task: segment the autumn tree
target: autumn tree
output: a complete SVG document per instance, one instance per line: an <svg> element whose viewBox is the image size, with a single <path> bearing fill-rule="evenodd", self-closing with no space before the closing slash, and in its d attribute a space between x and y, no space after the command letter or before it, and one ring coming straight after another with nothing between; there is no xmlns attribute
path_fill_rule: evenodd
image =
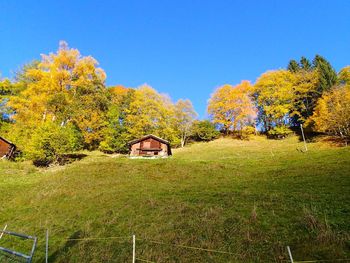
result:
<svg viewBox="0 0 350 263"><path fill-rule="evenodd" d="M214 92L209 100L208 107L208 112L211 116L214 123L220 126L226 134L230 131L235 132L241 132L243 128L249 125L254 125L256 115L256 111L252 102L251 95L253 87L251 85L249 81L242 81L241 83L235 86L227 85L220 87Z"/></svg>
<svg viewBox="0 0 350 263"><path fill-rule="evenodd" d="M291 120L293 125L297 126L303 123L312 115L318 100L326 90L330 90L332 86L336 84L337 80L336 74L330 63L324 58L318 55L316 55L312 63L305 57L302 56L299 63L294 60L289 61L288 70L295 75L296 79L294 90L295 95L293 105L293 110L291 113Z"/></svg>
<svg viewBox="0 0 350 263"><path fill-rule="evenodd" d="M343 85L334 88L330 91L326 92L319 100L316 107L313 115L310 119L310 123L313 124L315 131L325 132L329 134L339 136L344 139L350 139L350 85Z"/></svg>
<svg viewBox="0 0 350 263"><path fill-rule="evenodd" d="M147 134L153 134L168 140L174 144L178 143L179 139L176 134L176 131L174 127L174 106L168 97L159 93L148 85L143 85L134 91L128 110L126 108L125 126L130 139L138 138Z"/></svg>
<svg viewBox="0 0 350 263"><path fill-rule="evenodd" d="M28 74L26 73L30 70L34 69L38 69L40 62L39 60L34 60L30 62L23 65L17 70L15 72L14 78L14 82L21 85L22 86L22 90L26 88L27 84L28 84L34 81L36 79L34 79Z"/></svg>
<svg viewBox="0 0 350 263"><path fill-rule="evenodd" d="M86 148L93 148L97 147L102 138L101 132L106 123L105 113L107 110L108 100L104 84L105 74L103 70L97 67L98 63L94 58L81 56L79 50L69 48L65 42L61 41L57 53L52 53L48 55L42 55L41 61L25 68L17 77L19 81L26 84L24 89L15 96L10 97L9 104L15 111L16 113L13 117L16 123L13 134L17 134L18 144L25 148L26 142L20 140L25 137L27 142L32 137L33 131L48 122L53 122L63 127L69 124L75 126L77 130L81 133L84 139L83 141ZM49 125L46 127L55 127Z"/></svg>
<svg viewBox="0 0 350 263"><path fill-rule="evenodd" d="M292 125L298 126L306 121L312 114L318 98L319 97L317 87L319 80L318 76L318 72L314 70L307 70L301 69L293 73L294 75L292 106L290 113L291 121Z"/></svg>
<svg viewBox="0 0 350 263"><path fill-rule="evenodd" d="M322 97L319 99L313 115L312 116L309 121L308 124L313 127L316 131L325 132L329 134L339 136L344 139L350 139L350 66L347 66L340 70L338 77L339 83L335 86L329 91L324 93Z"/></svg>
<svg viewBox="0 0 350 263"><path fill-rule="evenodd" d="M345 85L350 85L350 66L347 66L340 70L338 77L339 82L340 80L340 84Z"/></svg>
<svg viewBox="0 0 350 263"><path fill-rule="evenodd" d="M286 70L278 70L274 71L269 71L261 75L256 82L254 86L254 95L259 112L259 119L263 124L266 131L270 130L275 126L287 125L289 122L289 115L293 109L294 85L296 80L294 74Z"/></svg>
<svg viewBox="0 0 350 263"><path fill-rule="evenodd" d="M197 116L197 113L196 113L190 100L185 100L179 99L175 105L174 111L175 117L175 128L178 132L181 140L181 147L184 147L185 143L187 142L187 140L191 134L192 128L193 123Z"/></svg>

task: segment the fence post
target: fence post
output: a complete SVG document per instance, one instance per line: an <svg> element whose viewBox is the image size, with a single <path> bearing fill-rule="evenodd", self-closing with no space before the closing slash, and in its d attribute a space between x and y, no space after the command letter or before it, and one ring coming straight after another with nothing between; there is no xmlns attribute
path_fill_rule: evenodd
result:
<svg viewBox="0 0 350 263"><path fill-rule="evenodd" d="M49 231L47 228L46 233L46 243L45 258L45 262L48 263L48 255L49 241Z"/></svg>
<svg viewBox="0 0 350 263"><path fill-rule="evenodd" d="M133 237L133 258L132 263L135 263L136 261L136 239L134 234Z"/></svg>
<svg viewBox="0 0 350 263"><path fill-rule="evenodd" d="M301 123L300 126L301 130L304 143L305 149L305 151L309 151L308 150L305 138L303 128Z"/></svg>
<svg viewBox="0 0 350 263"><path fill-rule="evenodd" d="M294 262L291 251L289 246L287 246L287 248L290 260L291 263L295 263Z"/></svg>
<svg viewBox="0 0 350 263"><path fill-rule="evenodd" d="M0 236L0 240L2 238L4 233L2 232L1 232ZM7 224L6 224L3 230L1 231L5 231L7 228Z"/></svg>

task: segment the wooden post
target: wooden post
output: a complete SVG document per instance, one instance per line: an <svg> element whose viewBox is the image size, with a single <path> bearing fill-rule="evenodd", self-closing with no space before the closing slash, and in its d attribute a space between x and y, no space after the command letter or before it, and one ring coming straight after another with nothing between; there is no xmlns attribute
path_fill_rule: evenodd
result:
<svg viewBox="0 0 350 263"><path fill-rule="evenodd" d="M133 237L133 256L132 263L135 263L136 261L136 239L134 234Z"/></svg>
<svg viewBox="0 0 350 263"><path fill-rule="evenodd" d="M45 262L48 263L48 255L49 241L49 232L47 228L46 235L46 243L45 258Z"/></svg>
<svg viewBox="0 0 350 263"><path fill-rule="evenodd" d="M4 233L2 231L0 234L0 240L2 238ZM7 224L6 224L3 230L4 232L7 228Z"/></svg>
<svg viewBox="0 0 350 263"><path fill-rule="evenodd" d="M301 130L304 143L305 149L305 151L309 151L308 150L305 138L303 128L301 123L300 126Z"/></svg>
<svg viewBox="0 0 350 263"><path fill-rule="evenodd" d="M291 251L289 246L287 246L287 248L290 260L291 263L295 263L294 262Z"/></svg>

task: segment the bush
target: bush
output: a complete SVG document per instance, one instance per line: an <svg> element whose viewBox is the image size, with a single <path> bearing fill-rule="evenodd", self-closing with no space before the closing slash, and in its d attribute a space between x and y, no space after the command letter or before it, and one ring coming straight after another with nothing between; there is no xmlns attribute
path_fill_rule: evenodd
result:
<svg viewBox="0 0 350 263"><path fill-rule="evenodd" d="M252 126L247 126L243 128L242 133L246 135L252 135L256 133L256 128Z"/></svg>
<svg viewBox="0 0 350 263"><path fill-rule="evenodd" d="M108 127L108 131L105 132L104 140L100 142L99 146L99 150L106 153L128 153L127 137L125 133L120 134L109 128Z"/></svg>
<svg viewBox="0 0 350 263"><path fill-rule="evenodd" d="M286 126L278 126L268 131L268 138L275 139L283 139L289 136L289 135L293 134L293 131L289 128Z"/></svg>
<svg viewBox="0 0 350 263"><path fill-rule="evenodd" d="M236 137L243 140L248 140L250 135L256 134L256 128L252 126L245 126L243 129L236 134Z"/></svg>
<svg viewBox="0 0 350 263"><path fill-rule="evenodd" d="M213 125L210 121L206 120L203 120L205 121L198 121L194 122L192 129L192 134L191 138L195 140L196 141L210 141L219 137L220 133L220 132L216 130L214 123Z"/></svg>
<svg viewBox="0 0 350 263"><path fill-rule="evenodd" d="M63 127L55 123L48 122L42 124L34 130L31 137L28 142L24 148L24 152L26 157L32 160L35 165L42 166L46 166L53 162L57 161L60 155L70 152L75 151L80 149L82 144L82 139L81 135L76 128L72 125L68 125Z"/></svg>

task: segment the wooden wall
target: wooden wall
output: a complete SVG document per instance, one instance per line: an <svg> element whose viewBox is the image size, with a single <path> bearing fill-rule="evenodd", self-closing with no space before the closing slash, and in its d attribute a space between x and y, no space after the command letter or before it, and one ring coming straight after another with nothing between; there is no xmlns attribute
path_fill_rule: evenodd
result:
<svg viewBox="0 0 350 263"><path fill-rule="evenodd" d="M2 157L7 154L9 153L13 146L5 141L1 139L0 140L0 157Z"/></svg>

